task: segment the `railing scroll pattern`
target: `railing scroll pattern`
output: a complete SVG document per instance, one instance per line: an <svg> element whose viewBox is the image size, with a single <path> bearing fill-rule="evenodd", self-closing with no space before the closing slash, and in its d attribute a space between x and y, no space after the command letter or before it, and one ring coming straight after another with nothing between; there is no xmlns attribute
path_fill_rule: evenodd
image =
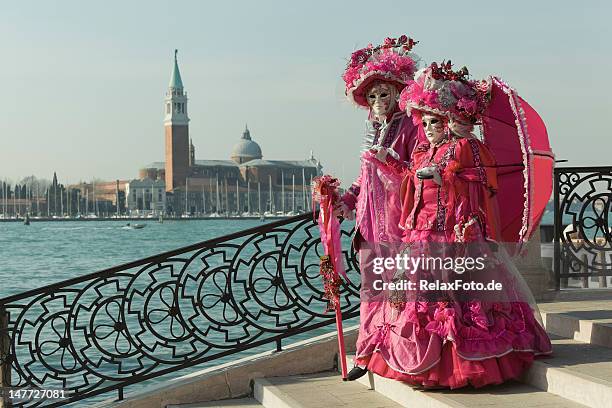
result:
<svg viewBox="0 0 612 408"><path fill-rule="evenodd" d="M318 228L311 213L268 224L52 285L0 300L5 326L0 328L0 359L4 385L20 388L54 388L67 390L70 399L62 401L23 401L15 403L16 407L57 406L113 391L122 398L124 388L130 385L247 350L281 347L283 339L320 328L334 322L334 314L325 312L326 306L319 269L319 257L322 253ZM352 282L342 286L342 310L345 318L357 317L359 308L358 263L350 244L352 233L350 224L343 223L344 262Z"/></svg>
<svg viewBox="0 0 612 408"><path fill-rule="evenodd" d="M607 167L569 167L555 168L554 173L554 248L555 252L554 261L555 278L557 290L568 286L568 280L581 278L584 287L588 287L589 277L599 277L600 286L607 286L606 277L612 275L612 236L610 211L612 211L612 166Z"/></svg>

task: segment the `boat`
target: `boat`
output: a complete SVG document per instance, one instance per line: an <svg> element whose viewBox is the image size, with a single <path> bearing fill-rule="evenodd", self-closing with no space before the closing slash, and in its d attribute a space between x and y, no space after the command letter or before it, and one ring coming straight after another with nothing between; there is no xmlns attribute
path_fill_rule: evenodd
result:
<svg viewBox="0 0 612 408"><path fill-rule="evenodd" d="M135 224L127 223L125 227L122 228L127 229L142 229L147 225L145 224Z"/></svg>

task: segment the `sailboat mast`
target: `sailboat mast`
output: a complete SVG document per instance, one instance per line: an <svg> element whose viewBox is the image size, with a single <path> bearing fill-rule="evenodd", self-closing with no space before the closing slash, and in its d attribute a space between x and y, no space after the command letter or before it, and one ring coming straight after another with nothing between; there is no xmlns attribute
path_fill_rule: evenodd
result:
<svg viewBox="0 0 612 408"><path fill-rule="evenodd" d="M305 170L306 169L302 168L302 195L303 207L303 211L305 212L307 207L306 198L306 191L305 174Z"/></svg>
<svg viewBox="0 0 612 408"><path fill-rule="evenodd" d="M295 210L295 207L296 203L295 196L295 174L292 174L292 210L295 215L296 208Z"/></svg>
<svg viewBox="0 0 612 408"><path fill-rule="evenodd" d="M119 197L119 180L116 180L116 218L119 218L120 214Z"/></svg>
<svg viewBox="0 0 612 408"><path fill-rule="evenodd" d="M285 180L284 176L284 172L285 171L281 170L281 177L282 181L281 186L281 203L282 211L283 215L284 215L286 211L285 206L285 191L284 184Z"/></svg>
<svg viewBox="0 0 612 408"><path fill-rule="evenodd" d="M216 210L217 214L220 214L220 203L219 184L219 175L217 171L216 178Z"/></svg>
<svg viewBox="0 0 612 408"><path fill-rule="evenodd" d="M273 195L272 184L272 176L270 173L269 178L269 193L270 209L269 207L270 213L274 213L273 204L274 204L273 199L274 199Z"/></svg>
<svg viewBox="0 0 612 408"><path fill-rule="evenodd" d="M239 181L237 177L236 182L236 197L237 215L240 216L241 214L240 208L240 204L239 185Z"/></svg>
<svg viewBox="0 0 612 408"><path fill-rule="evenodd" d="M206 208L205 191L205 187L203 182L202 184L202 215L205 215L206 213Z"/></svg>

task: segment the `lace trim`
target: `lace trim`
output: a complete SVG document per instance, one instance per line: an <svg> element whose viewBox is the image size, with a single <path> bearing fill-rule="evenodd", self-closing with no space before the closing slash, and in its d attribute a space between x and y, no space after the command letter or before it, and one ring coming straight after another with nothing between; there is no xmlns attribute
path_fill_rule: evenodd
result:
<svg viewBox="0 0 612 408"><path fill-rule="evenodd" d="M436 108L432 108L424 105L415 104L414 102L408 102L406 106L406 113L410 116L413 110L430 113L440 116L448 118L450 121L451 117L450 112L440 110Z"/></svg>
<svg viewBox="0 0 612 408"><path fill-rule="evenodd" d="M443 202L443 195L442 193L446 192L446 189L443 190L442 186L438 186L437 195L437 203L436 226L436 231L444 231L446 226L446 215L447 213L446 208ZM447 167L448 161L455 157L456 139L452 139L452 144L447 150L442 157L438 165L438 170L441 175L443 174L446 167Z"/></svg>
<svg viewBox="0 0 612 408"><path fill-rule="evenodd" d="M381 140L379 144L388 149L395 140L399 127L399 123L401 118L396 118L395 114L390 123L383 133Z"/></svg>
<svg viewBox="0 0 612 408"><path fill-rule="evenodd" d="M530 148L530 141L524 111L519 101L517 92L497 77L493 79L499 84L501 88L508 96L511 107L515 117L515 122L519 139L521 150L523 156L524 200L524 205L523 210L522 225L520 230L518 239L519 247L516 251L520 251L522 245L532 233L533 227L529 222L531 209L531 200L534 194L533 187L530 177L533 171L532 152Z"/></svg>
<svg viewBox="0 0 612 408"><path fill-rule="evenodd" d="M479 221L476 217L472 217L461 227L459 223L455 224L454 228L455 236L455 242L465 242L464 235L467 228L472 225Z"/></svg>
<svg viewBox="0 0 612 408"><path fill-rule="evenodd" d="M483 168L479 149L478 144L475 139L467 139L472 151L472 153L474 160L474 164L478 171L480 181L486 185L487 185L487 178L486 173Z"/></svg>

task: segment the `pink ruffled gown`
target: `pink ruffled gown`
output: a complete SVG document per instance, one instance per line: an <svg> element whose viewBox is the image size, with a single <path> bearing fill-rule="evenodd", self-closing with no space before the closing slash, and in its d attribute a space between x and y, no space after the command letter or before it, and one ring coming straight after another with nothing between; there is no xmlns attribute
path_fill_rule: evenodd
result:
<svg viewBox="0 0 612 408"><path fill-rule="evenodd" d="M469 385L479 387L518 378L530 365L536 356L551 354L551 343L541 323L533 297L509 257L497 254L497 265L491 271L504 285L504 295L497 298L466 298L450 291L444 300L432 300L419 295L400 302L384 293L364 299L364 279L370 260L362 258L362 295L360 328L355 363L379 375L428 388L457 388ZM409 166L391 157L384 166L369 154L364 156L365 166L378 169L376 173L394 189L402 179L399 200L401 205L400 228L404 229L402 241L417 251L427 245L468 243L478 250L481 243L483 254L489 250L485 243L496 239L495 191L497 187L494 160L486 146L476 139L455 138L433 146L424 141L415 148ZM432 163L436 163L442 176L441 186L432 180L420 180L415 171ZM393 198L397 190L391 190L388 197Z"/></svg>

